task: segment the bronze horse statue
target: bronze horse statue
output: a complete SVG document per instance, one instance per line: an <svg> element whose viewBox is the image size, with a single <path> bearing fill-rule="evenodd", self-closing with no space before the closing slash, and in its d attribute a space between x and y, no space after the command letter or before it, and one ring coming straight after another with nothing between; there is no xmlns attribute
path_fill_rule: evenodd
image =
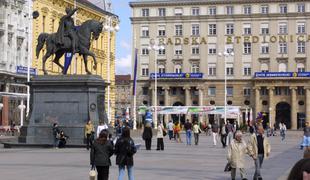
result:
<svg viewBox="0 0 310 180"><path fill-rule="evenodd" d="M87 74L92 74L88 69L87 62L87 57L90 56L94 59L94 64L93 68L96 69L97 65L95 54L93 52L89 51L91 43L91 38L97 40L103 28L103 23L95 20L87 20L75 31L77 39L75 43L76 52L83 56L84 63ZM72 52L71 40L68 36L64 37L64 44L60 45L56 43L56 33L49 34L47 33L41 33L38 38L38 43L36 49L36 57L38 58L41 50L46 42L46 52L43 58L43 71L46 76L47 72L45 66L46 61L51 55L55 54L55 57L53 61L56 64L62 69L62 73L64 74L64 66L59 63L59 60L66 52Z"/></svg>

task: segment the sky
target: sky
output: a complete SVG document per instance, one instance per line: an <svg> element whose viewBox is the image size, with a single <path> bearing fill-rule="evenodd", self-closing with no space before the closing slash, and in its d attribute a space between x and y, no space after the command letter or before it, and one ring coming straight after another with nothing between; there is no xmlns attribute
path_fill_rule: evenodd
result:
<svg viewBox="0 0 310 180"><path fill-rule="evenodd" d="M132 42L131 44L132 38L132 29L130 19L129 19L131 15L131 10L129 4L129 2L134 0L110 0L111 3L112 1L112 12L117 15L119 16L120 22L120 29L117 33L116 38L116 73L117 75L122 74L131 74L131 50ZM103 0L88 0L90 1L96 5L102 8L102 4Z"/></svg>

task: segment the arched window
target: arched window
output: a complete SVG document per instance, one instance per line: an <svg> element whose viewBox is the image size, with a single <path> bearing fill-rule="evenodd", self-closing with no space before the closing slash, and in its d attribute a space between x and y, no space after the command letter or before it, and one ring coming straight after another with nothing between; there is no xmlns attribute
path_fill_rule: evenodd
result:
<svg viewBox="0 0 310 180"><path fill-rule="evenodd" d="M174 67L174 72L177 73L182 73L182 66L180 64L176 64Z"/></svg>
<svg viewBox="0 0 310 180"><path fill-rule="evenodd" d="M302 63L298 63L297 66L297 72L305 72L305 65Z"/></svg>
<svg viewBox="0 0 310 180"><path fill-rule="evenodd" d="M280 63L279 66L279 72L287 72L287 65L284 63Z"/></svg>
<svg viewBox="0 0 310 180"><path fill-rule="evenodd" d="M261 72L268 72L269 70L268 64L264 63L262 63L261 66Z"/></svg>

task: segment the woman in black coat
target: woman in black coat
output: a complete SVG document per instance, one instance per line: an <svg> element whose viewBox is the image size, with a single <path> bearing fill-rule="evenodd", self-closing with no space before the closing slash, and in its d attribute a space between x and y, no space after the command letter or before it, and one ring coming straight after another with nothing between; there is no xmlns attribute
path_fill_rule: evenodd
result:
<svg viewBox="0 0 310 180"><path fill-rule="evenodd" d="M129 180L133 180L134 179L133 172L133 156L136 152L137 150L135 146L134 142L130 136L130 129L127 127L125 127L122 132L122 134L120 138L117 141L115 145L116 163L119 167L119 175L118 180L122 180L125 174L125 167L127 167L128 174L128 178Z"/></svg>
<svg viewBox="0 0 310 180"><path fill-rule="evenodd" d="M108 139L108 131L103 130L103 131L100 132L99 137L93 144L92 148L91 146L90 158L91 164L93 169L96 165L97 172L98 174L97 176L97 180L108 180L109 176L109 166L111 166L111 162L110 158L113 154L114 153L112 144Z"/></svg>
<svg viewBox="0 0 310 180"><path fill-rule="evenodd" d="M146 150L151 150L151 145L153 133L152 135L152 129L150 123L147 123L145 126L142 136L142 137L145 142Z"/></svg>

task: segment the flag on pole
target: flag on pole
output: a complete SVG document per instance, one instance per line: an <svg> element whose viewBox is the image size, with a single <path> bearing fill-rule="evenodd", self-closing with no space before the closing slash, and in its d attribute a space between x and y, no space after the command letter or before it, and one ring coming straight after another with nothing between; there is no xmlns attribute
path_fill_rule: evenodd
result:
<svg viewBox="0 0 310 180"><path fill-rule="evenodd" d="M72 61L72 57L73 57L72 53L66 53L65 56L64 72L64 74L67 74L68 69Z"/></svg>
<svg viewBox="0 0 310 180"><path fill-rule="evenodd" d="M135 53L134 68L134 73L133 88L133 94L135 97L136 93L136 88L137 74L137 65L138 61L137 63L138 59L138 49L135 49Z"/></svg>

